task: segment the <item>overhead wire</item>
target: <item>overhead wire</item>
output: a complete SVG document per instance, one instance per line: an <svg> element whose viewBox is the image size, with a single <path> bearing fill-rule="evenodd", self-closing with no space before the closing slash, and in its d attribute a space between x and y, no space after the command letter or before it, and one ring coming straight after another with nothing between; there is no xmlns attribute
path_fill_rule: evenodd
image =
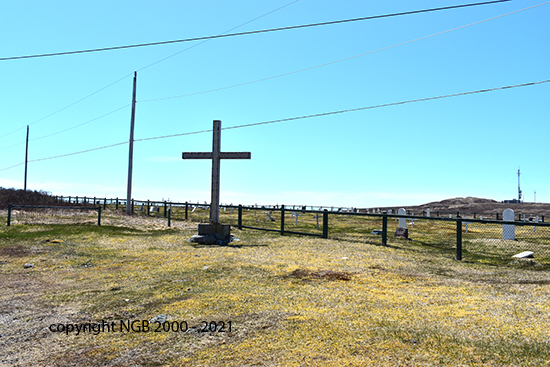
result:
<svg viewBox="0 0 550 367"><path fill-rule="evenodd" d="M59 134L79 127L100 119L107 116L119 111L130 106L132 104L128 104L123 106L102 115L65 129L49 134L30 139L28 140L30 141L34 141L39 140ZM0 151L24 144L24 142L22 142L6 147L0 148Z"/></svg>
<svg viewBox="0 0 550 367"><path fill-rule="evenodd" d="M542 3L517 10L489 18L464 25L407 41L362 53L344 58L305 68L255 80L217 88L196 92L180 95L143 100L139 100L140 103L149 102L153 102L165 100L183 98L203 94L225 90L257 83L295 74L331 65L367 55L401 46L451 32L500 18L538 7L544 5L550 4L550 0L546 2Z"/></svg>
<svg viewBox="0 0 550 367"><path fill-rule="evenodd" d="M133 72L109 84L78 100L60 109L29 124L27 125L31 126L37 123L57 114L83 101L108 88L109 87L125 79L133 74ZM21 130L26 127L22 127L0 136L0 138L10 135Z"/></svg>
<svg viewBox="0 0 550 367"><path fill-rule="evenodd" d="M28 125L30 126L57 114L85 100L115 84L133 75L133 73L129 73L121 78L107 85L84 97L54 112L31 123ZM295 0L293 1L250 20L232 28L220 34L224 34L248 24L280 10L300 1L301 0ZM146 69L166 60L187 51L211 40L209 39L194 45L185 49L172 54L143 67L137 70L140 71ZM14 133L22 130L26 127L22 127L0 136L0 138L10 135ZM3 150L23 144L22 142L14 145L0 149ZM81 124L74 127L85 125ZM111 113L109 113L102 116L103 117ZM65 131L70 130L71 128L64 130ZM38 138L33 140L40 139Z"/></svg>
<svg viewBox="0 0 550 367"><path fill-rule="evenodd" d="M321 26L339 24L390 17L407 15L430 12L468 7L508 2L512 0L494 0L483 2L473 3L443 7L396 13L340 20L315 23L259 30L226 34L222 34L211 36L206 36L183 39L136 44L80 50L59 52L53 53L6 57L0 58L1 61L35 58L67 55L107 51L143 47L162 45L211 39L232 37L280 31Z"/></svg>
<svg viewBox="0 0 550 367"><path fill-rule="evenodd" d="M300 1L301 0L295 0L280 7L259 16L244 23L238 25L219 34L221 35L225 34L255 21L264 17L280 10ZM201 45L207 42L212 40L214 38L209 38L182 50L163 58L137 70L139 71L143 70L178 55L191 49Z"/></svg>
<svg viewBox="0 0 550 367"><path fill-rule="evenodd" d="M389 17L429 12L497 3L510 1L512 0L499 0L428 9L366 17L335 21L270 29L265 30L227 34L229 32L282 9L300 1L296 0L230 29L218 35L177 41L166 41L170 43L181 42L192 40L203 40L203 42L192 46L154 62L139 69L141 71L191 49L213 39L230 36L270 32L275 31L334 24ZM383 50L383 49L373 51L328 63L292 72L232 86L224 87L207 91L195 93L196 94L201 94L255 83L280 77L328 65ZM29 124L29 126L33 125L61 112L123 80L131 76L132 72L100 89L44 117ZM59 55L77 53L92 52L107 49L96 49L64 53L35 55L16 57L0 58L0 61L6 60ZM193 94L179 96L141 101L146 102L159 100L185 97ZM24 129L24 126L0 136L0 138L7 136ZM112 49L135 47L133 46L120 46ZM16 144L0 150L11 148L21 144ZM387 48L397 47L399 44ZM148 45L143 43L141 46ZM414 40L407 43L416 41Z"/></svg>
<svg viewBox="0 0 550 367"><path fill-rule="evenodd" d="M226 130L250 127L305 119L321 117L380 108L428 101L483 93L529 86L539 85L550 82L550 79L545 80L505 86L451 94L402 101L363 107L347 109L288 118L260 122L233 126L222 128L222 130ZM125 141L105 146L60 155L31 160L27 162L34 162L48 160L100 150L129 143ZM204 133L213 131L209 129L199 131L152 137L133 140L136 142L170 138ZM22 163L9 167L0 169L2 171L22 165Z"/></svg>

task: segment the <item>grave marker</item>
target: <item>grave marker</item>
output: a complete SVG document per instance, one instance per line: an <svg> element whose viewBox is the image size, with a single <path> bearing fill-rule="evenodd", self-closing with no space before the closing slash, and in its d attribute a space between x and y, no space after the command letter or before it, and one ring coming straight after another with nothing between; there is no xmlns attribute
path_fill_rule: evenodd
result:
<svg viewBox="0 0 550 367"><path fill-rule="evenodd" d="M319 219L323 217L321 214L316 214L313 218L317 220L317 228L319 231Z"/></svg>
<svg viewBox="0 0 550 367"><path fill-rule="evenodd" d="M266 214L266 221L276 221L275 218L272 217L272 213L271 211L269 212L262 212L262 213Z"/></svg>
<svg viewBox="0 0 550 367"><path fill-rule="evenodd" d="M515 238L515 225L503 224L502 229L502 237L503 239L514 240ZM503 221L509 221L513 222L515 217L514 211L511 209L506 209L503 213Z"/></svg>
<svg viewBox="0 0 550 367"><path fill-rule="evenodd" d="M430 217L430 211L429 207L426 211L426 216L429 217Z"/></svg>
<svg viewBox="0 0 550 367"><path fill-rule="evenodd" d="M403 218L399 218L399 225L398 223L399 228L407 228L406 218L402 217ZM398 211L398 215L406 215L406 211L404 208L400 208Z"/></svg>
<svg viewBox="0 0 550 367"><path fill-rule="evenodd" d="M295 218L295 225L297 226L298 221L298 217L302 216L303 215L298 212L292 212L291 215L291 220L294 216Z"/></svg>

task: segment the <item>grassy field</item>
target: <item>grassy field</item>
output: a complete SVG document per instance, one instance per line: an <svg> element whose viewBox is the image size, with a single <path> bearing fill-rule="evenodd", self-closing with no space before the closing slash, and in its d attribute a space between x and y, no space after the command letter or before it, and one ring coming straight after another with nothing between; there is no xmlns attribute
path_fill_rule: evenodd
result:
<svg viewBox="0 0 550 367"><path fill-rule="evenodd" d="M344 228L334 239L290 236L247 230L232 232L239 240L227 246L199 246L185 241L196 232L196 223L175 221L170 229L163 219L121 216L106 211L102 227L92 224L17 224L6 228L4 217L0 217L0 366L419 366L539 366L550 365L550 288L550 276L546 268L527 262L508 263L495 266L476 261L455 262L449 251L430 245L433 236L422 241L390 241L389 246L376 245L366 236L348 234ZM76 327L104 325L77 333ZM363 226L346 220L341 226ZM107 330L106 325L115 325L115 331ZM122 324L129 328L120 331Z"/></svg>

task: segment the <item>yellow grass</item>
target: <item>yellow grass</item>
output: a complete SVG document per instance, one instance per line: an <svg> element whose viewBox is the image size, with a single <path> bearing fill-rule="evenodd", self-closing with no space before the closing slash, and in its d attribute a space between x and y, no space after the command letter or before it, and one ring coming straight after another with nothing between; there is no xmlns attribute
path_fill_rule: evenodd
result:
<svg viewBox="0 0 550 367"><path fill-rule="evenodd" d="M0 274L4 289L0 297L0 365L159 366L441 366L550 365L550 310L547 272L509 266L498 267L457 262L446 256L419 251L414 247L383 247L356 241L341 241L233 230L233 234L241 240L226 246L198 246L185 240L197 231L193 228L168 229L145 219L140 228L135 217L127 228L47 225L0 227ZM113 322L124 320L149 320L158 315L167 315L167 322L186 321L189 327L200 326L202 321L231 322L232 332L110 332L71 334L53 333L48 330L49 325ZM25 263L35 264L33 268L24 268ZM64 242L49 241L52 236Z"/></svg>

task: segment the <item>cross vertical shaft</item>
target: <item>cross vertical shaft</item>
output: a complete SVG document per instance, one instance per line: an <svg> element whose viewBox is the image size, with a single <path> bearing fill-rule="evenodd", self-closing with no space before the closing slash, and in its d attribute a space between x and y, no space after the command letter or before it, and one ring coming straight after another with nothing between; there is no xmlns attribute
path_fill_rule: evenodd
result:
<svg viewBox="0 0 550 367"><path fill-rule="evenodd" d="M221 120L213 120L213 146L211 152L186 152L182 153L182 159L212 159L212 172L211 195L211 200L210 223L214 225L219 225L219 211L220 189L220 163L221 159L251 159L251 152L221 152Z"/></svg>
<svg viewBox="0 0 550 367"><path fill-rule="evenodd" d="M221 120L214 120L213 125L213 138L212 161L212 172L211 195L210 223L219 224L219 209L220 187L220 161L221 139Z"/></svg>

